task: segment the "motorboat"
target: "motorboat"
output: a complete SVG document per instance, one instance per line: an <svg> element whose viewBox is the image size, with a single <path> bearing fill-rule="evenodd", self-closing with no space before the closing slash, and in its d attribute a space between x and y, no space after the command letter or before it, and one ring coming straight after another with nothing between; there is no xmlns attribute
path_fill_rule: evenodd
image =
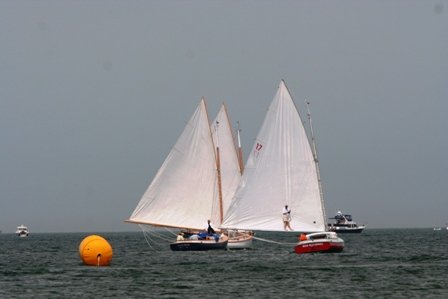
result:
<svg viewBox="0 0 448 299"><path fill-rule="evenodd" d="M310 253L324 253L341 252L344 247L344 241L340 238L339 238L335 232L315 232L317 233L301 234L299 240L294 249L297 254Z"/></svg>
<svg viewBox="0 0 448 299"><path fill-rule="evenodd" d="M20 237L25 237L29 236L29 231L27 227L23 225L21 225L17 227L16 234Z"/></svg>
<svg viewBox="0 0 448 299"><path fill-rule="evenodd" d="M353 221L352 216L349 214L344 214L340 211L338 211L336 216L329 218L336 220L335 223L328 223L328 227L329 231L331 231L339 233L360 233L365 229L365 225L357 225L357 223Z"/></svg>

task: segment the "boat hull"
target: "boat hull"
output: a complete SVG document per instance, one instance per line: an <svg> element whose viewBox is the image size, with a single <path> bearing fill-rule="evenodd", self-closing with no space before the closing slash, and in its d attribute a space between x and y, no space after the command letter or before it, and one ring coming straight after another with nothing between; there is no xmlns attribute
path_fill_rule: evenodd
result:
<svg viewBox="0 0 448 299"><path fill-rule="evenodd" d="M175 243L171 243L170 246L171 250L176 251L196 251L219 250L224 250L227 248L228 240L221 241L207 240L188 240L184 241L176 241Z"/></svg>
<svg viewBox="0 0 448 299"><path fill-rule="evenodd" d="M337 241L333 240L324 240L320 239L322 240L304 241L300 242L295 246L294 250L297 254L312 253L326 253L339 252L343 251L344 246L344 242Z"/></svg>
<svg viewBox="0 0 448 299"><path fill-rule="evenodd" d="M311 233L306 235L302 234L299 239L300 240L295 247L294 250L297 254L310 253L324 253L341 252L344 247L344 241L340 238L339 238L335 232L317 232L315 233Z"/></svg>
<svg viewBox="0 0 448 299"><path fill-rule="evenodd" d="M338 233L361 233L364 229L364 227L348 228L350 227L332 227L328 230Z"/></svg>
<svg viewBox="0 0 448 299"><path fill-rule="evenodd" d="M252 249L253 247L253 233L254 232L250 231L228 230L226 233L229 239L227 245L227 249L233 250L240 249Z"/></svg>
<svg viewBox="0 0 448 299"><path fill-rule="evenodd" d="M253 247L253 238L251 235L250 237L235 239L229 239L227 246L227 249L233 250L240 249L252 249Z"/></svg>

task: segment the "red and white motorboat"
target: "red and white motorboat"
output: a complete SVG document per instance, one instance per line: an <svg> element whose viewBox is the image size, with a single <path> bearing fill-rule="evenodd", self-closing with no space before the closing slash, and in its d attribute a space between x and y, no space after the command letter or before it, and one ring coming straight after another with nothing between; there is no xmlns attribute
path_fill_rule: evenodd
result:
<svg viewBox="0 0 448 299"><path fill-rule="evenodd" d="M294 249L297 254L310 253L319 252L324 253L337 252L341 252L344 247L344 241L340 238L339 238L335 232L316 232L318 233L303 234L300 236L300 240L297 244Z"/></svg>

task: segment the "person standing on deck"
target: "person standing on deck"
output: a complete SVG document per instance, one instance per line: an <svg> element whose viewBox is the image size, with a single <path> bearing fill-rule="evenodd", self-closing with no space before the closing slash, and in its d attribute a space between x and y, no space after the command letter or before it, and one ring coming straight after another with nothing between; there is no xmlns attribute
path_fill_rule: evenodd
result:
<svg viewBox="0 0 448 299"><path fill-rule="evenodd" d="M285 205L282 212L282 216L284 227L284 229L286 232L288 228L291 232L293 230L290 225L291 217L291 211L288 207L288 205Z"/></svg>

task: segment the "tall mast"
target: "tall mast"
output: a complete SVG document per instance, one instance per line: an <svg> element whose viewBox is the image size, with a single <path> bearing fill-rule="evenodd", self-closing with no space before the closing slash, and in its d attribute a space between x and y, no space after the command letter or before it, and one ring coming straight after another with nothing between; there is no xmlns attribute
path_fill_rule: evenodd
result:
<svg viewBox="0 0 448 299"><path fill-rule="evenodd" d="M327 221L324 203L324 198L321 179L320 174L318 157L317 152L317 148L312 124L311 115L309 105L310 107L310 102L306 100L307 110L307 115L309 123L311 136L313 157L316 167L316 172L317 176L320 195L322 208L324 219L325 230L327 230Z"/></svg>
<svg viewBox="0 0 448 299"><path fill-rule="evenodd" d="M220 167L220 158L219 139L218 129L219 127L219 123L217 120L215 124L214 123L216 134L216 155L217 175L218 185L219 203L220 219L220 223L224 222L223 221L223 210L222 191L221 168Z"/></svg>
<svg viewBox="0 0 448 299"><path fill-rule="evenodd" d="M240 133L241 131L239 121L237 121L237 133L238 151L238 161L240 169L240 173L242 174L244 170L243 154L242 150L241 141Z"/></svg>

